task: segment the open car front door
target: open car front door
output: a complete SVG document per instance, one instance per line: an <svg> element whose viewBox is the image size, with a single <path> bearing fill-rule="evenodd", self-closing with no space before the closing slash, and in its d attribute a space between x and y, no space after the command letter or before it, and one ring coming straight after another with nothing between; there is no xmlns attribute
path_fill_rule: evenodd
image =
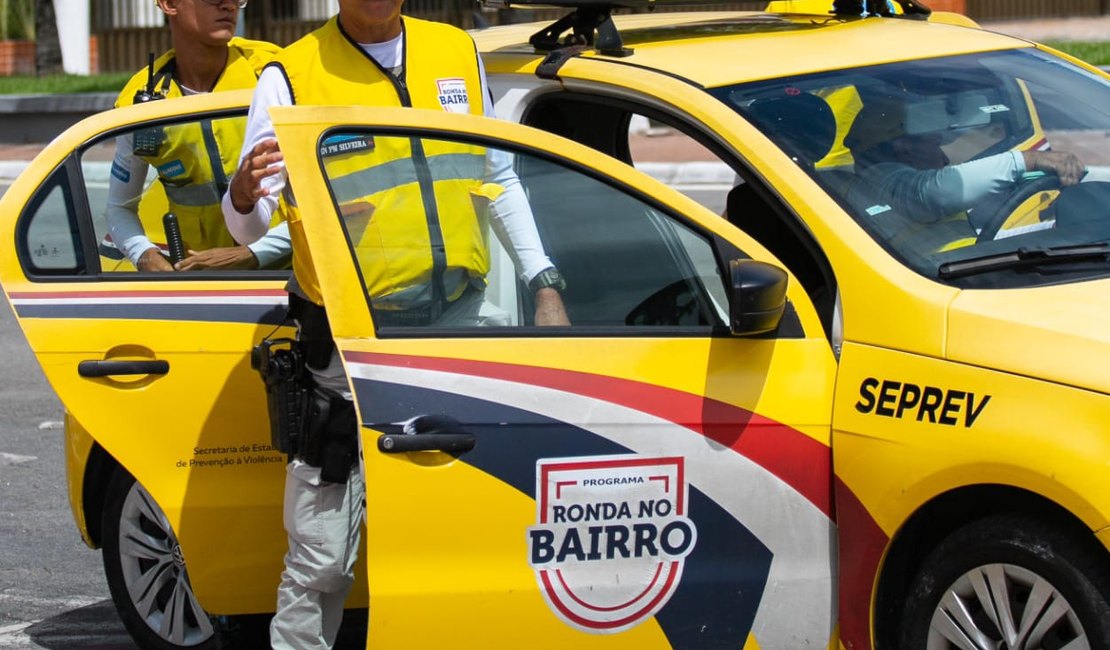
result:
<svg viewBox="0 0 1110 650"><path fill-rule="evenodd" d="M739 303L757 293L745 271L752 259L774 263L767 251L718 216L614 159L541 131L472 116L408 109L293 107L272 110L314 266L358 408L367 496L367 563L370 594L369 647L473 647L829 647L835 619L829 434L835 359L813 308L801 288L790 281L780 315L767 321ZM533 224L544 251L566 280L561 294L571 326L538 327L534 299L516 263L526 257L498 235ZM423 295L421 285L460 275L464 282L440 290L451 300L442 316L405 297ZM505 217L514 191L527 195L525 216ZM482 173L510 163L515 176ZM464 316L453 314L464 299L473 303Z"/></svg>

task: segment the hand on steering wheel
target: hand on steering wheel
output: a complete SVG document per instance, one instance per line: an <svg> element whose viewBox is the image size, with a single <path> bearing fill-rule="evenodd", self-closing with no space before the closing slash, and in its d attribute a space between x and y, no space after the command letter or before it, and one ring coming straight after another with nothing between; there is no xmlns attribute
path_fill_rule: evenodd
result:
<svg viewBox="0 0 1110 650"><path fill-rule="evenodd" d="M996 203L997 207L987 206L977 206L975 210L986 209L989 213L976 239L976 243L980 243L994 240L1010 216L1029 198L1041 192L1059 189L1063 186L1060 177L1054 174L1045 174L1022 180L1016 183L1010 193L1004 196L1000 202Z"/></svg>

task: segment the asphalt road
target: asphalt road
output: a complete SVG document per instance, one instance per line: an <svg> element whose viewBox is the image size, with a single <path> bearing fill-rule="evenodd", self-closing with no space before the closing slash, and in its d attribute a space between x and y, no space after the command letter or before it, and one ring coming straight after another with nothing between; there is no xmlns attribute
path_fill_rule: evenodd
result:
<svg viewBox="0 0 1110 650"><path fill-rule="evenodd" d="M7 302L0 299L0 430L0 548L5 549L0 556L0 647L14 650L28 648L120 650L133 648L110 602L98 553L87 548L79 538L67 501L62 432L63 411L17 325Z"/></svg>

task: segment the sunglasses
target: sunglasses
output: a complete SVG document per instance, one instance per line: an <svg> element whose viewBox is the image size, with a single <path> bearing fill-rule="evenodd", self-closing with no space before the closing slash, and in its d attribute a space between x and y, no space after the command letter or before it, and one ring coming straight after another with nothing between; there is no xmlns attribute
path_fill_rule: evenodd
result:
<svg viewBox="0 0 1110 650"><path fill-rule="evenodd" d="M201 0L201 2L210 6L219 6L223 4L228 0ZM241 9L246 7L248 3L248 0L234 0L234 3Z"/></svg>

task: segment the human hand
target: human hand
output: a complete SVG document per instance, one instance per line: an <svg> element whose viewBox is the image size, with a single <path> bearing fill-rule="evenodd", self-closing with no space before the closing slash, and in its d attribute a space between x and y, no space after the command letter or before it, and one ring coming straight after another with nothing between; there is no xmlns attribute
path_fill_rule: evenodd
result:
<svg viewBox="0 0 1110 650"><path fill-rule="evenodd" d="M1056 175L1063 186L1070 186L1079 183L1086 174L1086 169L1084 165L1074 154L1068 152L1024 151L1024 156L1027 170L1048 172Z"/></svg>
<svg viewBox="0 0 1110 650"><path fill-rule="evenodd" d="M555 289L548 287L535 291L535 302L536 306L535 317L535 325L540 326L567 326L571 325L560 294Z"/></svg>
<svg viewBox="0 0 1110 650"><path fill-rule="evenodd" d="M282 172L282 168L279 164L284 158L276 140L270 139L257 144L241 162L240 166L232 180L229 189L230 198L235 209L242 214L251 212L258 200L269 194L268 190L262 187L262 180Z"/></svg>
<svg viewBox="0 0 1110 650"><path fill-rule="evenodd" d="M157 247L152 247L142 253L136 265L138 271L149 272L159 272L172 271L175 269Z"/></svg>
<svg viewBox="0 0 1110 650"><path fill-rule="evenodd" d="M214 248L202 251L189 250L187 257L177 263L174 268L179 271L211 269L253 269L259 266L257 259L248 247L244 246Z"/></svg>

